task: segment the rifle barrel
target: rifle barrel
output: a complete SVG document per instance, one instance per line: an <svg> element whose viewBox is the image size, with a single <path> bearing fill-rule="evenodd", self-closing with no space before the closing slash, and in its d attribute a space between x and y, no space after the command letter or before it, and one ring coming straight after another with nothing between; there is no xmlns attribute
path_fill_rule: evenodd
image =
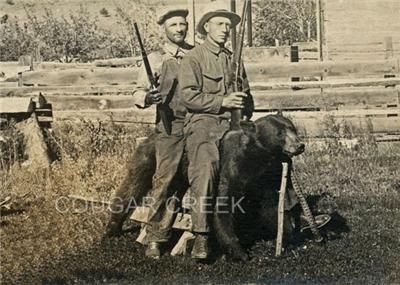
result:
<svg viewBox="0 0 400 285"><path fill-rule="evenodd" d="M156 89L157 87L157 83L154 77L154 75L152 71L151 66L148 59L147 54L145 50L143 42L139 31L138 26L136 22L134 22L134 27L135 31L138 41L141 51L142 58L144 67L145 67L146 73L151 86L151 89Z"/></svg>
<svg viewBox="0 0 400 285"><path fill-rule="evenodd" d="M233 91L241 91L242 87L240 82L241 70L242 65L241 60L243 47L244 33L245 29L246 19L249 1L245 0L244 5L242 12L242 16L238 34L236 42L236 47L233 53L232 72L234 73L232 77ZM231 117L230 128L232 130L241 130L240 123L242 117L242 109L233 109L231 113Z"/></svg>
<svg viewBox="0 0 400 285"><path fill-rule="evenodd" d="M150 82L150 89L153 90L157 90L158 84L156 80L152 71L150 63L148 59L147 54L144 47L138 27L137 23L135 21L134 23L134 27L141 51L143 62L149 82ZM172 130L171 122L170 121L167 114L167 106L163 103L161 103L156 105L156 107L157 113L162 123L167 134L170 135Z"/></svg>

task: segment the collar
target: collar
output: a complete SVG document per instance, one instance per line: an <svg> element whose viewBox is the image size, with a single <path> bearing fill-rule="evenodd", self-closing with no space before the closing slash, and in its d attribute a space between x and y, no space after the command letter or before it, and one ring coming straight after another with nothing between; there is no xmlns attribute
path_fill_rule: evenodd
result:
<svg viewBox="0 0 400 285"><path fill-rule="evenodd" d="M164 44L163 50L168 54L174 57L181 56L187 53L190 49L186 43L181 47L169 42L168 42Z"/></svg>
<svg viewBox="0 0 400 285"><path fill-rule="evenodd" d="M232 53L227 48L223 47L222 48L212 43L206 37L206 40L204 42L205 47L209 50L216 55L218 55L222 52L228 54L226 55L231 55Z"/></svg>

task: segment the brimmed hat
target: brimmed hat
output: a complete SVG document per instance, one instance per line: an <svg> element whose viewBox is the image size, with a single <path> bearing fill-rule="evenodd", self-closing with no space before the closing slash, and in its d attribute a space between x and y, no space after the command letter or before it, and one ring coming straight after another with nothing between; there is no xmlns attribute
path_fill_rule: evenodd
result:
<svg viewBox="0 0 400 285"><path fill-rule="evenodd" d="M178 16L182 16L182 17L186 18L189 12L187 9L173 9L175 10L162 11L157 22L157 24L162 25L167 19Z"/></svg>
<svg viewBox="0 0 400 285"><path fill-rule="evenodd" d="M200 34L204 35L208 34L207 33L204 28L205 23L209 21L211 18L216 17L223 17L227 18L231 20L231 26L232 28L236 26L240 21L241 17L235 13L229 11L224 9L220 9L214 11L208 12L202 16L197 26L197 30Z"/></svg>

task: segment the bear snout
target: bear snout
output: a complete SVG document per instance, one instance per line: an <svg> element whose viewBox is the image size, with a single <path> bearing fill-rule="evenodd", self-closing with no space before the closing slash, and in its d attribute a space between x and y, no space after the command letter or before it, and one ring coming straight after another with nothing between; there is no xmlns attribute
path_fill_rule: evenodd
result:
<svg viewBox="0 0 400 285"><path fill-rule="evenodd" d="M283 149L283 153L290 156L290 157L293 156L299 155L305 151L305 144L301 142L297 143L286 144L284 148Z"/></svg>
<svg viewBox="0 0 400 285"><path fill-rule="evenodd" d="M299 153L299 154L304 152L305 150L305 144L301 142L301 143L298 144L297 150Z"/></svg>
<svg viewBox="0 0 400 285"><path fill-rule="evenodd" d="M290 153L294 156L299 155L305 151L305 144L301 142L299 142L299 144L298 142L294 148L294 149L295 150Z"/></svg>

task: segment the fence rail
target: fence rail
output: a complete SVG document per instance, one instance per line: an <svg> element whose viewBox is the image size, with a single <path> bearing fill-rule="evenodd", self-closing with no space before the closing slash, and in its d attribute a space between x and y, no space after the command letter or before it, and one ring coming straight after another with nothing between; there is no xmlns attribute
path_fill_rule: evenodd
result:
<svg viewBox="0 0 400 285"><path fill-rule="evenodd" d="M340 125L355 132L369 129L376 133L400 134L400 57L388 60L370 61L358 61L279 63L250 63L245 65L252 89L256 107L255 118L281 110L295 121L303 135L318 137L325 136L324 121L334 118ZM34 71L25 71L16 76L19 80L14 82L14 86L10 86L13 82L0 82L0 96L28 97L42 93L53 106L53 115L56 120L75 119L79 118L109 120L122 123L139 123L150 124L154 122L155 110L149 109L144 111L136 109L132 98L137 90L136 79L140 68L132 66L136 59L122 59L122 60L103 62L98 61L91 64L73 64L43 63L33 66ZM292 82L294 77L299 81Z"/></svg>

